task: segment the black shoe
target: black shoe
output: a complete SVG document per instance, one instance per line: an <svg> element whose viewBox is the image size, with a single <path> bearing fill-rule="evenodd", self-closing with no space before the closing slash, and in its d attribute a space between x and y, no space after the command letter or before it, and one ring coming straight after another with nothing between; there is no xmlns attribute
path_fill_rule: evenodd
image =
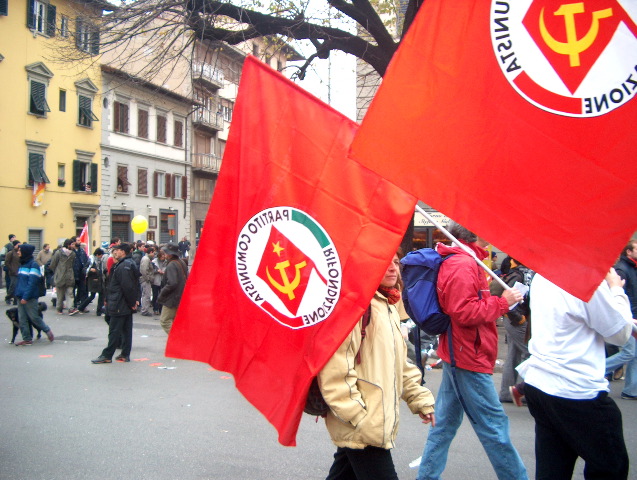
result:
<svg viewBox="0 0 637 480"><path fill-rule="evenodd" d="M94 364L101 364L112 363L112 360L102 355L101 355L95 359L94 359L90 361Z"/></svg>
<svg viewBox="0 0 637 480"><path fill-rule="evenodd" d="M634 395L630 395L623 393L621 393L621 397L622 399L631 400L637 400L637 395L633 396Z"/></svg>
<svg viewBox="0 0 637 480"><path fill-rule="evenodd" d="M115 358L115 360L118 362L130 362L130 358L125 356L120 355Z"/></svg>
<svg viewBox="0 0 637 480"><path fill-rule="evenodd" d="M53 307L56 307L57 300L56 298L52 298L51 301Z"/></svg>

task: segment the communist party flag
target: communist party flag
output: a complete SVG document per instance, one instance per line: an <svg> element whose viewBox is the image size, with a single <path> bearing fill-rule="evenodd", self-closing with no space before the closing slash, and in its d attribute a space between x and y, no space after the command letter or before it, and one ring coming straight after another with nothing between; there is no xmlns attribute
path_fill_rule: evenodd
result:
<svg viewBox="0 0 637 480"><path fill-rule="evenodd" d="M166 348L166 356L207 362L216 369L233 373L238 390L277 428L280 444L293 446L310 382L362 316L412 218L416 199L346 156L358 125L250 56L245 61L231 127L220 174L198 249Z"/></svg>
<svg viewBox="0 0 637 480"><path fill-rule="evenodd" d="M79 237L78 236L78 241L81 243L87 244L86 245L85 249L87 254L89 254L90 247L89 238L88 228L88 224L86 221L85 224Z"/></svg>
<svg viewBox="0 0 637 480"><path fill-rule="evenodd" d="M588 300L637 227L633 206L637 195L637 183L632 175L637 164L637 99L637 32L635 7L627 12L617 0L586 0L572 4L556 0L510 1L472 0L454 1L426 0L386 72L383 82L353 142L351 156L479 235L577 297Z"/></svg>

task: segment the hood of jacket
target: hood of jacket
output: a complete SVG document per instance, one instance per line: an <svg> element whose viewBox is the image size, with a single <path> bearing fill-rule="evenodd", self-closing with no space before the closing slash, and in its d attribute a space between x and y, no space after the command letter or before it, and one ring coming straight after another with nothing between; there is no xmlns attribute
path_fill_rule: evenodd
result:
<svg viewBox="0 0 637 480"><path fill-rule="evenodd" d="M442 243L438 243L436 247L436 251L442 256L444 257L451 254L456 254L461 253L466 255L467 253L459 246L455 244L448 246ZM473 251L480 260L482 260L488 257L488 251L483 248L479 246L475 242L469 243L459 240L460 244L461 243Z"/></svg>
<svg viewBox="0 0 637 480"><path fill-rule="evenodd" d="M33 256L33 253L35 249L35 246L28 244L21 244L19 247L19 251L21 252L21 256L20 263L23 264L27 263L28 261L32 260Z"/></svg>

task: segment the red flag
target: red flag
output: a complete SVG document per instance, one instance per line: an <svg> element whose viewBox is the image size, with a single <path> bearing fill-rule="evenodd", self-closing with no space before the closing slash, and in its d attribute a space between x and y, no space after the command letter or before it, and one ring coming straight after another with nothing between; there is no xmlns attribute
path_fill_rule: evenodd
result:
<svg viewBox="0 0 637 480"><path fill-rule="evenodd" d="M90 246L89 241L88 224L86 221L85 224L79 237L78 236L78 241L81 243L86 244L85 250L88 255L89 253Z"/></svg>
<svg viewBox="0 0 637 480"><path fill-rule="evenodd" d="M346 156L357 125L250 56L245 62L230 133L216 190L206 220L206 225L166 349L166 356L202 361L234 375L237 388L278 430L280 444L293 446L310 381L339 346L367 306L403 236L412 215L416 199Z"/></svg>
<svg viewBox="0 0 637 480"><path fill-rule="evenodd" d="M404 39L353 142L352 157L470 229L581 299L588 300L637 227L633 206L637 193L633 172L637 162L637 130L633 127L637 116L637 31L634 8L628 13L616 0L589 0L569 5L553 0L535 0L530 2L458 1L427 0Z"/></svg>

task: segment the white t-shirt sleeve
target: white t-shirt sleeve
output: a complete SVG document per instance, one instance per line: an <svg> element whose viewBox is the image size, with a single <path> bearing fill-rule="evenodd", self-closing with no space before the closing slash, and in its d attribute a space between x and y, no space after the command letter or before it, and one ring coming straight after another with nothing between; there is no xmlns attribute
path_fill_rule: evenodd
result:
<svg viewBox="0 0 637 480"><path fill-rule="evenodd" d="M605 280L602 283L586 306L589 326L606 339L613 337L624 330L628 332L625 339L618 345L623 345L628 339L630 332L632 321L632 315L629 301L622 287L616 287L610 288Z"/></svg>

